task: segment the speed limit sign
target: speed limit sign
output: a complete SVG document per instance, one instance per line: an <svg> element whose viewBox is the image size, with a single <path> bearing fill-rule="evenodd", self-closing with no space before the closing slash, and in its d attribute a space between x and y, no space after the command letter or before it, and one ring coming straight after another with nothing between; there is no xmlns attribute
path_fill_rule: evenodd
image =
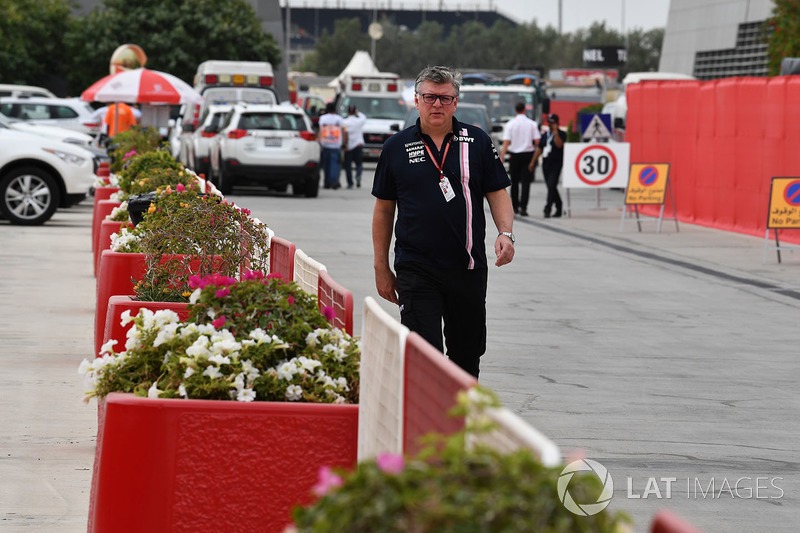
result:
<svg viewBox="0 0 800 533"><path fill-rule="evenodd" d="M610 142L606 143L565 143L564 150L563 183L565 188L611 188L615 187L625 188L627 183L629 164L630 145L626 143Z"/></svg>

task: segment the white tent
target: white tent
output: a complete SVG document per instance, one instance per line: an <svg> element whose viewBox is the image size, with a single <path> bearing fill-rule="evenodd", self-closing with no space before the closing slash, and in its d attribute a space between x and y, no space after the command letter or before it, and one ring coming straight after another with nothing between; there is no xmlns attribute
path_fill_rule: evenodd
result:
<svg viewBox="0 0 800 533"><path fill-rule="evenodd" d="M359 50L355 52L355 53L346 67L335 79L328 83L328 87L339 87L340 82L348 75L368 75L379 74L380 72L373 62L369 52Z"/></svg>

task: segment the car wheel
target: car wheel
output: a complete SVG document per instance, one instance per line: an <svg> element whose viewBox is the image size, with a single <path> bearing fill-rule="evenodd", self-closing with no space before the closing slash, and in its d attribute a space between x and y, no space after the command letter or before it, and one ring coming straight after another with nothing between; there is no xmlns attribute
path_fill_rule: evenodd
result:
<svg viewBox="0 0 800 533"><path fill-rule="evenodd" d="M9 172L0 182L0 213L13 224L22 225L38 225L42 224L51 218L59 204L60 200L59 190L56 181L47 171L34 167L22 167Z"/></svg>
<svg viewBox="0 0 800 533"><path fill-rule="evenodd" d="M318 169L310 175L306 180L304 193L306 198L314 198L318 196L320 176Z"/></svg>
<svg viewBox="0 0 800 533"><path fill-rule="evenodd" d="M233 189L233 177L225 173L224 168L221 162L218 170L217 181L218 181L217 186L221 193L225 196L230 195Z"/></svg>

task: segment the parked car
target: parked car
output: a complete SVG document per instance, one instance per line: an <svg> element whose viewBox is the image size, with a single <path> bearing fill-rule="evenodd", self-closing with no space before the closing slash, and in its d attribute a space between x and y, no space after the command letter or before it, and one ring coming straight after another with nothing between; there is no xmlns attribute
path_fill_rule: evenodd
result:
<svg viewBox="0 0 800 533"><path fill-rule="evenodd" d="M0 113L8 117L22 120L37 124L57 126L74 130L97 137L100 133L102 122L95 118L93 109L88 103L76 98L52 98L34 97L28 98L11 97L7 98L0 98Z"/></svg>
<svg viewBox="0 0 800 533"><path fill-rule="evenodd" d="M95 181L96 161L92 153L76 145L28 133L0 127L0 217L19 225L39 225L49 220L58 207L68 207L83 200Z"/></svg>
<svg viewBox="0 0 800 533"><path fill-rule="evenodd" d="M326 107L326 101L321 96L312 94L307 92L299 92L297 98L297 104L306 112L310 119L315 130L318 130L319 115L324 112Z"/></svg>
<svg viewBox="0 0 800 533"><path fill-rule="evenodd" d="M293 193L313 197L318 195L321 150L309 118L303 110L294 105L237 104L228 115L220 131L213 139L211 146L211 178L223 194L229 194L236 183L253 183L266 186L272 190L283 191L291 184Z"/></svg>
<svg viewBox="0 0 800 533"><path fill-rule="evenodd" d="M24 121L9 118L4 115L0 114L0 128L3 128L30 133L44 137L76 145L93 153L99 161L109 161L108 151L96 145L96 140L90 135L64 128L31 123Z"/></svg>
<svg viewBox="0 0 800 533"><path fill-rule="evenodd" d="M47 97L54 98L57 96L47 89L41 87L28 85L4 84L0 84L0 98L7 97Z"/></svg>
<svg viewBox="0 0 800 533"><path fill-rule="evenodd" d="M488 113L485 106L481 104L458 103L455 117L461 122L474 125L480 128L491 136L492 131L502 131L502 126L498 126L496 130L493 129ZM419 111L414 107L408 110L403 124L398 129L398 131L414 125L419 117Z"/></svg>
<svg viewBox="0 0 800 533"><path fill-rule="evenodd" d="M231 105L210 105L204 110L205 115L200 120L200 126L190 135L181 135L180 161L198 174L209 175L210 161L210 152L211 140L220 130L222 125L234 106Z"/></svg>

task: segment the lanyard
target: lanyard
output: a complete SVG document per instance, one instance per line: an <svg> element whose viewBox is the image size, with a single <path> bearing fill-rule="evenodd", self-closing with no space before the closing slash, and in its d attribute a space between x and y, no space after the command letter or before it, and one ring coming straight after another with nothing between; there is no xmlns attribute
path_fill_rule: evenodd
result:
<svg viewBox="0 0 800 533"><path fill-rule="evenodd" d="M452 135L445 148L441 164L438 163L433 153L423 138L422 140L426 150L436 168L440 173L440 180L444 180L445 178L443 170L444 165L452 140Z"/></svg>

